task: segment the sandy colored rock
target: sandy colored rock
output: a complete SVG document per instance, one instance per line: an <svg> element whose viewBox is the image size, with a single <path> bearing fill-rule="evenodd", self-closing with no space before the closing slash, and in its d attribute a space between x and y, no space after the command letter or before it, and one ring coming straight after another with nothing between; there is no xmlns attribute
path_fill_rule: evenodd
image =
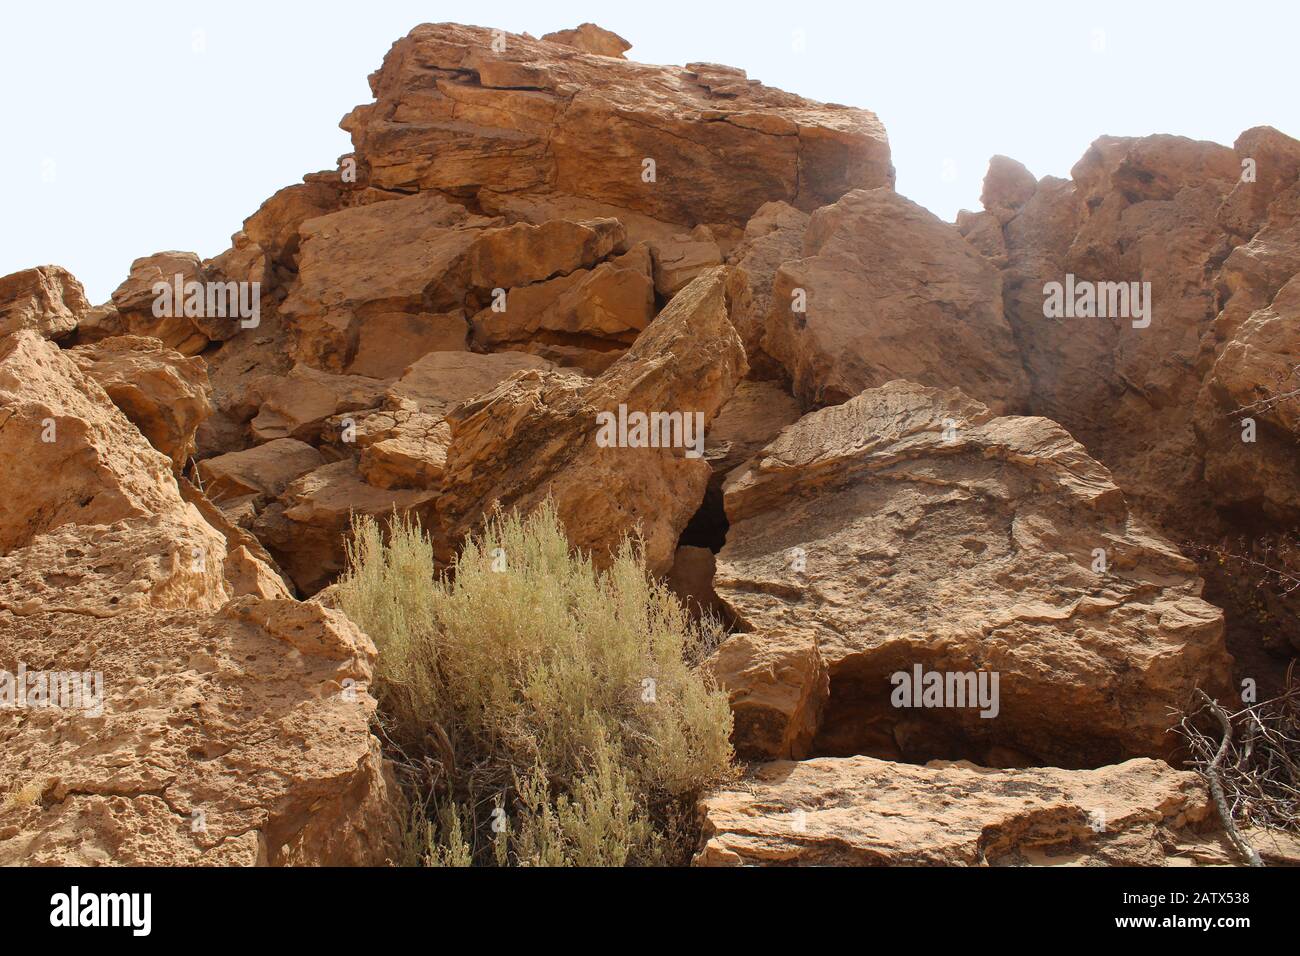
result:
<svg viewBox="0 0 1300 956"><path fill-rule="evenodd" d="M688 458L681 447L602 447L597 444L598 413L625 410L700 415L706 426L729 397L745 369L743 349L727 317L724 291L725 269L705 274L679 293L623 356L595 380L564 372L530 371L509 378L489 394L453 409L448 416L452 431L443 489L436 506L445 558L494 506L529 511L550 496L573 543L602 563L624 535L641 526L648 567L660 575L670 568L679 535L701 502L711 471L702 458Z"/></svg>
<svg viewBox="0 0 1300 956"><path fill-rule="evenodd" d="M1255 510L1280 522L1293 523L1300 514L1300 450L1296 447L1300 430L1300 272L1283 287L1271 304L1248 318L1223 349L1210 372L1198 411L1197 426L1205 446L1205 477L1220 506Z"/></svg>
<svg viewBox="0 0 1300 956"><path fill-rule="evenodd" d="M706 457L719 479L748 460L776 437L781 430L801 418L799 403L780 385L771 381L746 381L738 384L733 395L720 411L709 431L706 452Z"/></svg>
<svg viewBox="0 0 1300 956"><path fill-rule="evenodd" d="M318 368L339 372L356 358L360 331L369 317L402 313L420 316L440 315L464 306L468 252L484 227L501 222L470 214L464 207L431 193L341 210L306 222L300 226L299 277L280 309L294 331L297 359Z"/></svg>
<svg viewBox="0 0 1300 956"><path fill-rule="evenodd" d="M715 556L709 548L689 545L680 545L675 551L672 565L664 579L664 583L693 614L719 617L723 611L711 586L715 567Z"/></svg>
<svg viewBox="0 0 1300 956"><path fill-rule="evenodd" d="M378 406L385 392L386 382L359 375L345 375L322 371L300 363L281 380L268 385L265 401L250 426L254 438L263 442L286 438L309 442L318 440L326 419L344 412L353 412Z"/></svg>
<svg viewBox="0 0 1300 956"><path fill-rule="evenodd" d="M170 458L175 469L181 470L194 450L196 429L211 412L206 366L202 359L185 357L154 339L123 335L70 349L69 354L87 376L97 382L154 447Z"/></svg>
<svg viewBox="0 0 1300 956"><path fill-rule="evenodd" d="M304 442L289 437L270 441L244 450L210 458L199 463L198 472L205 493L215 503L250 494L277 497L297 478L321 466L324 462L319 451Z"/></svg>
<svg viewBox="0 0 1300 956"><path fill-rule="evenodd" d="M92 344L113 336L126 334L125 325L119 312L111 303L93 307L82 314L78 321L74 341L78 345Z"/></svg>
<svg viewBox="0 0 1300 956"><path fill-rule="evenodd" d="M387 190L476 190L501 193L565 194L595 200L688 227L702 222L743 224L763 202L781 199L811 210L854 188L892 185L893 174L885 132L874 115L864 110L816 103L751 82L739 71L703 63L679 67L647 66L611 58L575 55L571 47L506 33L494 48L491 29L426 23L395 44L371 82L377 102L354 109L343 121L372 185ZM643 180L645 158L655 159L654 182Z"/></svg>
<svg viewBox="0 0 1300 956"><path fill-rule="evenodd" d="M457 310L445 313L412 315L404 312L369 316L359 328L356 352L347 368L348 374L380 379L396 378L419 357L435 351L466 351L468 344L469 325L463 312Z"/></svg>
<svg viewBox="0 0 1300 956"><path fill-rule="evenodd" d="M582 222L552 220L538 225L522 222L505 228L486 231L475 242L468 254L469 284L474 287L489 289L499 287L508 289L568 274L580 268L589 268L626 244L626 231L617 219L608 218Z"/></svg>
<svg viewBox="0 0 1300 956"><path fill-rule="evenodd" d="M745 760L792 758L801 759L808 755L829 695L829 672L820 654L815 633L809 630L767 630L757 634L739 633L727 638L705 665L729 696L734 722L733 741L738 757Z"/></svg>
<svg viewBox="0 0 1300 956"><path fill-rule="evenodd" d="M976 213L960 210L955 223L959 232L987 259L1000 269L1007 264L1007 249L1002 225L992 213L986 211Z"/></svg>
<svg viewBox="0 0 1300 956"><path fill-rule="evenodd" d="M269 505L258 515L253 530L303 595L311 595L332 582L344 568L346 539L353 516L369 515L384 522L394 513L412 513L426 528L431 523L429 514L436 492L427 490L382 489L368 484L363 478L354 459L346 459L324 465L293 480L276 502Z"/></svg>
<svg viewBox="0 0 1300 956"><path fill-rule="evenodd" d="M0 469L0 554L28 545L32 539L67 524L108 525L123 519L142 517L164 511L179 503L168 459L147 444L136 428L113 406L101 388L82 373L72 358L32 329L0 338L0 420L3 424L4 467Z"/></svg>
<svg viewBox="0 0 1300 956"><path fill-rule="evenodd" d="M0 337L24 329L31 329L50 339L64 338L76 330L80 318L91 308L82 286L71 273L59 266L46 265L17 272L0 278Z"/></svg>
<svg viewBox="0 0 1300 956"><path fill-rule="evenodd" d="M593 23L587 22L573 29L557 31L543 35L542 40L574 47L587 53L624 59L623 54L631 48L631 44L619 35L600 27Z"/></svg>
<svg viewBox="0 0 1300 956"><path fill-rule="evenodd" d="M1138 759L1094 770L1031 769L994 771L963 762L936 761L916 767L859 756L761 764L745 779L745 788L714 793L701 802L705 838L695 865L874 866L1090 865L1161 866L1180 862L1169 855L1173 842L1207 828L1213 809L1204 786L1194 774L1174 770L1160 760Z"/></svg>
<svg viewBox="0 0 1300 956"><path fill-rule="evenodd" d="M795 394L807 408L842 402L866 389L901 376L926 385L959 387L999 411L1018 410L1028 397L1027 383L1009 326L1002 314L1002 286L997 270L977 253L953 227L889 189L858 190L813 214L803 241L802 257L782 264L775 277L762 349L788 371Z"/></svg>
<svg viewBox="0 0 1300 956"><path fill-rule="evenodd" d="M498 384L520 370L551 368L551 363L535 356L509 352L488 354L443 352L435 352L427 355L412 364L397 382L388 389L387 395L392 399L414 401L421 410L431 414L443 414L456 404L492 391Z"/></svg>
<svg viewBox="0 0 1300 956"><path fill-rule="evenodd" d="M481 348L561 346L623 348L655 317L655 291L650 254L647 245L639 244L626 253L588 270L579 270L560 277L508 291L505 312L486 308L473 317L473 342Z"/></svg>
<svg viewBox="0 0 1300 956"><path fill-rule="evenodd" d="M1004 224L1014 217L1019 210L1036 192L1037 180L1024 165L1008 157L996 155L991 158L980 198L983 206L1000 224Z"/></svg>
<svg viewBox="0 0 1300 956"><path fill-rule="evenodd" d="M8 865L377 865L396 856L394 784L383 768L377 742L367 727L375 704L367 692L374 647L342 614L290 600L245 598L218 612L151 610L119 615L108 622L84 615L0 616L7 638L0 667L102 672L102 715L56 708L31 709L21 722L9 722L0 758L8 790L0 804L0 863Z"/></svg>
<svg viewBox="0 0 1300 956"><path fill-rule="evenodd" d="M403 488L424 489L440 487L445 469L447 448L450 441L450 428L444 418L417 412L410 415L375 441L368 444L360 454L359 470L366 482L378 488L389 489Z"/></svg>
<svg viewBox="0 0 1300 956"><path fill-rule="evenodd" d="M174 289L178 280L182 289L189 283L205 284L208 280L199 256L191 252L166 251L133 261L129 276L112 294L112 304L117 310L127 331L134 335L157 338L166 346L188 356L197 355L213 340L222 340L233 336L239 327L239 318L211 319L188 317L184 314L185 300L167 305L154 290L157 283L164 283ZM156 302L161 315L154 315Z"/></svg>
<svg viewBox="0 0 1300 956"><path fill-rule="evenodd" d="M235 555L236 573L228 576L229 542L180 491L166 461L74 361L31 330L0 339L0 453L8 479L27 482L0 517L0 670L61 674L58 699L26 693L21 719L4 721L0 736L0 865L278 865L379 864L397 855L400 800L369 727L375 703L366 690L375 654L373 644L339 613L282 597L230 600L229 580L265 569L251 550ZM33 440L41 414L59 425L56 441Z"/></svg>
<svg viewBox="0 0 1300 956"><path fill-rule="evenodd" d="M706 239L697 239L690 236L677 236L669 240L656 240L649 243L653 255L655 292L666 298L670 298L701 274L721 264L722 260L721 252L716 242Z"/></svg>
<svg viewBox="0 0 1300 956"><path fill-rule="evenodd" d="M797 629L812 630L830 673L830 697L811 749L817 755L863 754L917 762L937 758L988 760L994 747L1024 754L1016 762L1080 767L1171 753L1169 709L1181 707L1195 686L1226 693L1232 664L1224 648L1222 612L1202 600L1194 565L1133 517L1110 475L1056 424L1041 418L999 417L961 394L895 382L799 420L726 482L723 496L729 527L714 579L715 590L753 640ZM997 704L991 708L973 701L937 708L896 705L894 675L922 672L999 674Z"/></svg>

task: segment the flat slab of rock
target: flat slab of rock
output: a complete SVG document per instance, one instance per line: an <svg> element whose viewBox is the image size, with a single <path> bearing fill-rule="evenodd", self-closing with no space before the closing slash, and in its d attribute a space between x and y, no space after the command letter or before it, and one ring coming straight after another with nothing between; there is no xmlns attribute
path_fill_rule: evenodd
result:
<svg viewBox="0 0 1300 956"><path fill-rule="evenodd" d="M1170 865L1166 847L1207 827L1214 812L1206 789L1195 774L1173 770L1161 760L1137 759L1094 770L1031 769L991 770L963 762L937 761L918 767L858 756L760 764L743 780L743 787L707 795L699 804L704 824L703 846L693 862L701 866L809 866Z"/></svg>

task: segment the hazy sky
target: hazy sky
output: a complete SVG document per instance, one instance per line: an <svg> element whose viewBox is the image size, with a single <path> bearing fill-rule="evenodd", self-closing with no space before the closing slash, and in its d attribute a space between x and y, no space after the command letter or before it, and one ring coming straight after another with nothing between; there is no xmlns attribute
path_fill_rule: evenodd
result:
<svg viewBox="0 0 1300 956"><path fill-rule="evenodd" d="M310 171L332 167L351 142L336 124L351 107L371 100L366 80L393 41L419 23L453 20L539 35L591 20L628 38L631 58L652 63L720 62L744 68L753 79L815 99L869 108L880 116L890 135L899 191L950 220L961 207L975 208L988 158L996 152L1016 157L1038 175L1064 175L1096 136L1170 132L1229 144L1244 129L1265 123L1300 137L1300 88L1294 45L1300 33L1300 3L1098 2L839 2L728 3L711 0L468 2L229 0L218 2L28 2L6 3L0 48L0 142L10 177L0 195L0 275L41 263L61 263L82 280L93 303L104 302L137 257L170 248L214 256L266 197ZM796 30L804 35L804 52L794 51Z"/></svg>

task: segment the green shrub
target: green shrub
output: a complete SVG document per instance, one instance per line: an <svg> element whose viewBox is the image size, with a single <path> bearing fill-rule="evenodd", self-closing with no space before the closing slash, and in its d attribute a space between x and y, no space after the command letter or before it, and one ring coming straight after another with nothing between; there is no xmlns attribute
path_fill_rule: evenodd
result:
<svg viewBox="0 0 1300 956"><path fill-rule="evenodd" d="M381 728L415 782L417 814L411 829L412 855L429 864L633 865L685 863L693 848L694 800L702 789L729 777L731 716L725 695L692 667L723 636L716 622L693 622L672 593L647 575L637 543L625 540L609 569L597 572L588 556L572 552L554 510L548 504L527 518L500 514L464 546L449 575L437 573L430 543L417 525L395 516L386 536L369 517L355 522L348 571L338 585L339 605L372 637L380 651L373 688L380 705Z"/></svg>

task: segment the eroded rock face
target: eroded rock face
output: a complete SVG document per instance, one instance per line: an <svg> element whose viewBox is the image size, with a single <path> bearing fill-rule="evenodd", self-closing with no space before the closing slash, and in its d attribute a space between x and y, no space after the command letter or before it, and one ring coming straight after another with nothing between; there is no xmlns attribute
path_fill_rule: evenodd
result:
<svg viewBox="0 0 1300 956"><path fill-rule="evenodd" d="M1181 706L1195 686L1223 691L1229 671L1221 611L1202 600L1194 565L1134 518L1109 473L1062 429L1044 418L999 417L961 394L895 382L799 420L726 482L723 499L730 526L714 586L751 641L808 630L830 674L829 695L810 750L825 755L867 754L892 759L964 758L992 765L1094 766L1135 756L1170 754L1168 711ZM919 695L896 704L894 674L922 672L999 674L998 704L918 707ZM739 744L758 749L808 736L798 725L811 707L797 695L787 694L765 707L764 735Z"/></svg>
<svg viewBox="0 0 1300 956"><path fill-rule="evenodd" d="M33 329L49 339L63 339L76 329L79 319L91 309L82 286L66 269L51 265L28 269L0 278L0 337L24 329Z"/></svg>
<svg viewBox="0 0 1300 956"><path fill-rule="evenodd" d="M1290 448L1268 440L1243 449L1232 391L1221 376L1232 378L1244 343L1232 344L1249 318L1268 308L1300 266L1299 195L1300 143L1266 127L1244 132L1233 149L1171 136L1099 139L1072 171L1072 181L1044 179L1026 200L1024 178L1017 178L1019 206L1003 202L1005 162L991 168L985 196L988 213L1002 219L1007 263L1003 273L1007 318L1014 330L1031 381L1031 409L1059 421L1115 472L1116 481L1153 520L1194 540L1219 524L1215 509L1251 508L1281 514L1279 476L1294 466ZM1077 283L1138 283L1148 300L1149 316L1055 317L1044 315L1045 285L1069 277ZM988 256L990 250L972 223L966 237ZM1232 353L1216 373L1224 352Z"/></svg>
<svg viewBox="0 0 1300 956"><path fill-rule="evenodd" d="M6 479L27 484L0 511L0 665L9 676L26 670L22 719L3 723L0 769L7 784L0 810L0 863L153 865L376 864L396 853L396 795L368 726L375 704L365 690L375 652L370 640L337 612L256 591L273 590L275 572L251 549L206 522L202 510L182 497L166 457L154 449L73 359L29 329L0 340L0 448Z"/></svg>
<svg viewBox="0 0 1300 956"><path fill-rule="evenodd" d="M112 400L155 448L170 458L176 471L181 470L194 450L196 430L211 412L206 367L202 359L188 358L164 346L159 340L127 335L118 335L103 339L97 344L78 346L69 352L83 372L101 386Z"/></svg>
<svg viewBox="0 0 1300 956"><path fill-rule="evenodd" d="M436 503L441 535L448 550L477 526L494 505L528 511L551 496L572 542L603 562L622 537L639 526L644 537L647 563L657 574L670 569L678 537L702 501L711 470L702 457L686 457L684 416L677 447L603 447L597 442L601 412L680 413L708 426L746 371L743 349L727 317L724 269L702 275L678 295L617 362L594 380L564 372L531 371L517 374L480 399L463 404L447 415L451 428L443 490Z"/></svg>
<svg viewBox="0 0 1300 956"><path fill-rule="evenodd" d="M439 24L419 26L395 45L371 81L376 103L356 108L343 122L373 186L391 191L442 190L461 196L477 192L559 194L603 202L674 224L725 223L741 226L765 202L783 199L809 211L853 189L893 184L888 145L881 123L868 111L815 103L749 81L742 71L710 64L689 64L685 68L649 66L583 53L571 46L496 31L473 27ZM654 159L654 178L643 177L645 159Z"/></svg>
<svg viewBox="0 0 1300 956"><path fill-rule="evenodd" d="M939 760L917 767L860 756L761 764L744 780L745 788L714 793L701 802L705 841L694 862L704 866L776 865L781 866L1171 865L1181 853L1180 841L1197 842L1198 832L1207 829L1214 809L1197 775L1173 770L1160 760L1138 759L1094 770L1031 769L997 770Z"/></svg>
<svg viewBox="0 0 1300 956"><path fill-rule="evenodd" d="M864 390L900 377L934 386L957 386L999 411L1020 410L1027 397L1027 385L1011 331L1003 316L1001 284L997 270L972 249L956 229L887 188L855 191L813 214L803 240L802 257L781 264L773 284L762 349L787 370L796 396L809 408L842 402Z"/></svg>
<svg viewBox="0 0 1300 956"><path fill-rule="evenodd" d="M4 468L0 470L0 553L10 552L63 525L110 525L122 519L144 517L167 509L174 499L166 490L171 479L168 460L148 446L128 420L114 409L102 389L85 378L74 362L32 329L0 338L0 405L3 409Z"/></svg>

